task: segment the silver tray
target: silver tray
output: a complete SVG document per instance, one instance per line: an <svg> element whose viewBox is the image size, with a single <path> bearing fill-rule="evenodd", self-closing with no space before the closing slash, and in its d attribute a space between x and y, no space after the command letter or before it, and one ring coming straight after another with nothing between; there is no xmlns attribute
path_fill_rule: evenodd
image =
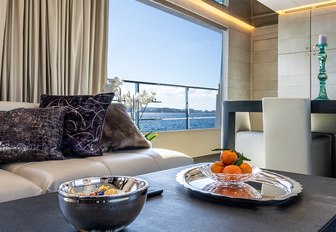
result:
<svg viewBox="0 0 336 232"><path fill-rule="evenodd" d="M239 203L247 203L261 205L269 205L282 203L297 195L302 192L302 185L296 181L288 177L272 172L264 170L258 175L247 182L237 185L222 185L202 173L200 169L201 165L196 167L188 168L178 173L176 177L177 182L195 193L200 194L204 197L222 201L227 201Z"/></svg>

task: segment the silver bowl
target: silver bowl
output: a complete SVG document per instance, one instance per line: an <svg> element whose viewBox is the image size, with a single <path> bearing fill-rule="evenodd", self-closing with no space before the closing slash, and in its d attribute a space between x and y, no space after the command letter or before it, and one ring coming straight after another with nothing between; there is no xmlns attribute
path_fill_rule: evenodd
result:
<svg viewBox="0 0 336 232"><path fill-rule="evenodd" d="M111 176L109 177L92 177L69 181L60 185L58 189L58 198L60 208L66 220L78 230L84 230L88 231L93 230L98 230L107 231L105 230L118 231L123 229L128 225L136 218L142 209L147 196L148 184L146 181L139 178L123 176ZM91 196L103 185L113 186L117 193L110 195L99 195Z"/></svg>

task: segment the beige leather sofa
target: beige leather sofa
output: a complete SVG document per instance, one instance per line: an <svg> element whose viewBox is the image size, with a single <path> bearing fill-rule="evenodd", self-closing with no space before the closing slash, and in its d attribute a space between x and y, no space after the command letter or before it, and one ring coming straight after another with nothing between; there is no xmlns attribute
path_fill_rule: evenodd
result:
<svg viewBox="0 0 336 232"><path fill-rule="evenodd" d="M249 112L236 112L236 126L235 130L236 132L235 145L235 149L240 152L244 154L251 159L254 165L261 168L266 168L265 159L265 153L264 136L263 131L255 131L251 130L250 117Z"/></svg>
<svg viewBox="0 0 336 232"><path fill-rule="evenodd" d="M56 191L58 186L62 183L69 180L93 176L124 175L132 176L176 167L194 163L192 158L182 153L173 150L154 148L148 149L134 150L129 150L114 152L104 153L104 155L99 157L74 158L63 160L55 160L36 162L16 162L4 164L0 164L0 182L2 185L0 192L0 202L18 199ZM38 105L32 103L0 102L0 111L4 111L22 107L38 107Z"/></svg>

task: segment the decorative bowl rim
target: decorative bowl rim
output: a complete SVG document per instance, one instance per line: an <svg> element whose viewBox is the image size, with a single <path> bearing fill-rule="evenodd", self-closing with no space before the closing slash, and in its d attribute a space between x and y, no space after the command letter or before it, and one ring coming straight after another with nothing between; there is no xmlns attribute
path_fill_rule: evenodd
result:
<svg viewBox="0 0 336 232"><path fill-rule="evenodd" d="M71 198L85 200L100 199L104 199L108 198L109 199L114 198L118 198L133 195L143 191L149 188L149 185L147 181L141 178L137 177L130 176L116 175L111 175L109 176L96 176L80 178L67 181L59 185L57 189L58 195L64 198ZM86 195L81 195L70 193L64 192L62 189L63 186L68 185L72 182L84 180L82 179L101 179L103 178L126 178L133 179L140 182L144 183L144 186L135 190L131 192L120 193L113 195L98 195L94 196ZM91 183L86 184L89 185L93 183Z"/></svg>

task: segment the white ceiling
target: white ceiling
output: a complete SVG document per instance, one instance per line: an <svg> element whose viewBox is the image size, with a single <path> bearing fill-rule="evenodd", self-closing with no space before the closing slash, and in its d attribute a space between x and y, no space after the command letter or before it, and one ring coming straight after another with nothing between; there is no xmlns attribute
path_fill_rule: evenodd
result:
<svg viewBox="0 0 336 232"><path fill-rule="evenodd" d="M275 11L288 9L290 8L303 6L312 4L324 2L328 2L328 0L258 0L258 1L271 9Z"/></svg>

